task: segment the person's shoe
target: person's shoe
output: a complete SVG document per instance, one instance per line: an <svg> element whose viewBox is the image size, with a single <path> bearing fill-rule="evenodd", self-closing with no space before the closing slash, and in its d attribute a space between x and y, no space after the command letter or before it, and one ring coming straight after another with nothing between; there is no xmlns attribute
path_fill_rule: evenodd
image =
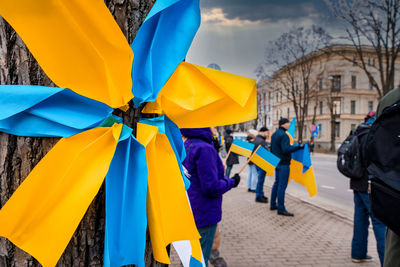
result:
<svg viewBox="0 0 400 267"><path fill-rule="evenodd" d="M277 213L278 215L287 216L294 216L294 214L287 211L278 211Z"/></svg>
<svg viewBox="0 0 400 267"><path fill-rule="evenodd" d="M277 210L277 207L270 207L271 212L272 211Z"/></svg>
<svg viewBox="0 0 400 267"><path fill-rule="evenodd" d="M268 202L268 197L262 196L263 200L264 198L267 204Z"/></svg>
<svg viewBox="0 0 400 267"><path fill-rule="evenodd" d="M268 199L265 199L267 198L260 196L262 197L256 197L255 201L261 203L268 203Z"/></svg>
<svg viewBox="0 0 400 267"><path fill-rule="evenodd" d="M373 258L371 256L367 255L366 258L362 259L356 259L352 258L352 262L355 263L359 263L372 262L373 260Z"/></svg>
<svg viewBox="0 0 400 267"><path fill-rule="evenodd" d="M255 190L249 189L248 188L248 192L256 193L255 192Z"/></svg>
<svg viewBox="0 0 400 267"><path fill-rule="evenodd" d="M217 250L212 250L209 260L209 263L215 267L227 267L227 264L223 257L221 257L219 251Z"/></svg>

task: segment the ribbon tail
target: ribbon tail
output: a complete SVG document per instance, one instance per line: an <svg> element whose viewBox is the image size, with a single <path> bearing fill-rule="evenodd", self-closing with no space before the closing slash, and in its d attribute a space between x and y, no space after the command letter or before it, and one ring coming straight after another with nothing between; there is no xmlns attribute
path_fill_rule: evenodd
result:
<svg viewBox="0 0 400 267"><path fill-rule="evenodd" d="M205 266L204 259L201 249L200 241L197 239L198 240L184 241L177 241L172 243L184 267L201 267Z"/></svg>
<svg viewBox="0 0 400 267"><path fill-rule="evenodd" d="M112 116L113 109L102 103L77 94L70 90L53 87L49 87L26 85L0 85L0 131L20 136L43 137L68 137L99 126L106 119Z"/></svg>
<svg viewBox="0 0 400 267"><path fill-rule="evenodd" d="M167 136L159 132L157 127L141 123L138 123L138 139L142 144L146 146L146 156L149 175L148 180L148 193L147 206L148 222L154 257L158 261L163 263L170 264L169 256L166 250L167 245L173 242L183 240L196 240L200 239L190 207L180 169L173 149L170 144Z"/></svg>
<svg viewBox="0 0 400 267"><path fill-rule="evenodd" d="M106 177L106 215L105 238L104 267L122 266L134 264L140 267L145 267L144 260L146 241L146 231L147 225L146 208L147 186L147 177L146 152L144 147L131 135L132 130L124 125L124 129L129 129L128 134L122 134L119 142L108 173Z"/></svg>
<svg viewBox="0 0 400 267"><path fill-rule="evenodd" d="M104 103L114 108L122 107L133 98L132 91L132 81L131 74L133 54L121 30L105 4L102 0L81 1L77 0L62 1L46 0L35 1L29 0L0 0L0 15L12 26L22 39L49 78L59 87L68 88L81 95Z"/></svg>
<svg viewBox="0 0 400 267"><path fill-rule="evenodd" d="M144 113L156 113L165 114L181 128L194 128L227 125L251 120L257 118L257 93L255 80L250 79L216 70L190 64L182 61L158 95L156 101L147 104L143 110Z"/></svg>
<svg viewBox="0 0 400 267"><path fill-rule="evenodd" d="M62 254L90 204L97 193L106 175L117 145L122 126L122 124L116 124L110 128L99 127L68 138L61 139L47 155L41 160L0 211L0 235L8 238L11 242L37 259L44 267L55 266Z"/></svg>

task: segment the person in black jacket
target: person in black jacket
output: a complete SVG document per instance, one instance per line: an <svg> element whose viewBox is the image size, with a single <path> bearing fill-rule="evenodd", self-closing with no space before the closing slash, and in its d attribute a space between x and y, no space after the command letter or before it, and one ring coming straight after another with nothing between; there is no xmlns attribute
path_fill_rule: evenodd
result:
<svg viewBox="0 0 400 267"><path fill-rule="evenodd" d="M303 148L304 148L304 144L298 145L290 145L290 141L289 137L286 133L290 126L290 121L286 118L281 118L279 121L279 126L278 130L273 133L271 140L271 152L281 159L275 171L275 181L271 193L271 197L270 210L277 210L278 215L290 216L294 216L293 214L287 211L284 204L285 192L288 184L291 158L291 153ZM276 200L276 199L278 199L278 206Z"/></svg>
<svg viewBox="0 0 400 267"><path fill-rule="evenodd" d="M376 240L378 253L381 264L383 266L385 246L385 238L386 226L371 214L370 201L368 190L368 174L365 167L365 172L361 179L350 179L350 187L354 193L354 221L352 245L351 254L353 262L357 263L368 262L372 262L372 257L367 256L369 219L371 219ZM369 112L365 118L365 122L359 125L354 133L358 138L360 147L361 161L362 163L364 158L368 132L375 119L375 112Z"/></svg>
<svg viewBox="0 0 400 267"><path fill-rule="evenodd" d="M266 172L262 169L260 167L256 166L258 177L258 179L256 189L256 196L255 201L257 202L264 203L268 203L268 198L264 196L264 191L263 189L265 180ZM266 142L266 138L267 138L269 133L268 128L264 127L262 127L259 131L259 133L255 138L253 142L254 146L254 148L253 152L260 146L262 146L267 149L268 149L268 143Z"/></svg>
<svg viewBox="0 0 400 267"><path fill-rule="evenodd" d="M230 154L229 151L231 146L233 142L233 130L229 129L226 130L225 141L225 148L227 153L229 153L229 155L227 159L226 160L226 171L225 176L229 178L230 176L231 171L234 164L239 164L239 159L237 154L232 152Z"/></svg>

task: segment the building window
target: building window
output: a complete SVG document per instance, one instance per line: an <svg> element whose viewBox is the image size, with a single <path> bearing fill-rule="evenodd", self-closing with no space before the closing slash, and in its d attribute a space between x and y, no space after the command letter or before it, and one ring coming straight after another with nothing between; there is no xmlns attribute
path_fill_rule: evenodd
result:
<svg viewBox="0 0 400 267"><path fill-rule="evenodd" d="M319 78L319 90L323 90L323 78Z"/></svg>
<svg viewBox="0 0 400 267"><path fill-rule="evenodd" d="M338 138L340 137L340 122L335 122L335 137Z"/></svg>
<svg viewBox="0 0 400 267"><path fill-rule="evenodd" d="M341 90L341 76L339 75L335 75L337 76L332 76L332 84L331 91L334 92L340 92Z"/></svg>
<svg viewBox="0 0 400 267"><path fill-rule="evenodd" d="M279 120L279 113L277 109L276 112L276 120Z"/></svg>
<svg viewBox="0 0 400 267"><path fill-rule="evenodd" d="M373 84L371 80L369 82L369 90L373 90Z"/></svg>
<svg viewBox="0 0 400 267"><path fill-rule="evenodd" d="M375 66L375 59L373 59L372 62L372 66Z"/></svg>
<svg viewBox="0 0 400 267"><path fill-rule="evenodd" d="M352 100L351 103L351 114L356 114L356 101Z"/></svg>
<svg viewBox="0 0 400 267"><path fill-rule="evenodd" d="M371 60L372 59L368 58L368 66L371 66Z"/></svg>
<svg viewBox="0 0 400 267"><path fill-rule="evenodd" d="M303 129L303 138L306 139L307 139L307 126L308 125L304 124Z"/></svg>
<svg viewBox="0 0 400 267"><path fill-rule="evenodd" d="M322 137L322 125L320 124L318 124L319 133L319 137Z"/></svg>
<svg viewBox="0 0 400 267"><path fill-rule="evenodd" d="M287 108L287 118L290 118L290 108Z"/></svg>
<svg viewBox="0 0 400 267"><path fill-rule="evenodd" d="M368 111L370 111L374 110L374 102L372 101L368 101Z"/></svg>
<svg viewBox="0 0 400 267"><path fill-rule="evenodd" d="M353 58L353 66L356 66L357 64L357 60L355 55Z"/></svg>
<svg viewBox="0 0 400 267"><path fill-rule="evenodd" d="M279 94L278 96L279 92L276 92L276 102L279 102Z"/></svg>
<svg viewBox="0 0 400 267"><path fill-rule="evenodd" d="M352 89L356 89L357 85L357 76L353 76L355 75L351 76L352 80L351 81L351 87Z"/></svg>
<svg viewBox="0 0 400 267"><path fill-rule="evenodd" d="M341 112L340 113L341 109L341 101L339 100L334 100L333 103L333 112L335 115L339 115Z"/></svg>
<svg viewBox="0 0 400 267"><path fill-rule="evenodd" d="M323 113L323 104L322 100L319 104L320 115L324 114Z"/></svg>
<svg viewBox="0 0 400 267"><path fill-rule="evenodd" d="M351 124L351 131L355 131L356 127L356 124Z"/></svg>

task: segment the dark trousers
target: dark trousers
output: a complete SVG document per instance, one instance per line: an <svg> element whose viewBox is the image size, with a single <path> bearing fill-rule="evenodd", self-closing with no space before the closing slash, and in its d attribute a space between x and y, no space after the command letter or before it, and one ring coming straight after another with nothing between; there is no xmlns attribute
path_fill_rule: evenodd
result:
<svg viewBox="0 0 400 267"><path fill-rule="evenodd" d="M263 191L265 179L266 173L264 170L257 166L256 165L258 177L256 189L256 197L260 197L264 196L264 191Z"/></svg>
<svg viewBox="0 0 400 267"><path fill-rule="evenodd" d="M233 165L229 165L226 167L225 176L229 178L230 178L230 175Z"/></svg>
<svg viewBox="0 0 400 267"><path fill-rule="evenodd" d="M214 240L215 235L217 226L217 224L213 225L212 225L204 227L198 228L199 233L201 237L200 242L206 266L208 266L208 261L210 257Z"/></svg>
<svg viewBox="0 0 400 267"><path fill-rule="evenodd" d="M366 258L367 254L368 236L368 231L370 222L369 219L371 218L372 223L375 236L377 244L377 249L381 264L383 265L385 246L385 238L386 226L371 214L370 205L370 201L368 193L362 193L354 190L354 205L355 209L354 216L354 224L351 255L353 259L362 259Z"/></svg>
<svg viewBox="0 0 400 267"><path fill-rule="evenodd" d="M270 201L271 208L276 208L277 206L278 211L282 212L286 211L284 203L285 199L285 192L288 184L289 174L290 169L288 165L281 165L283 166L278 166L275 170L275 180L271 193L271 203ZM276 199L278 199L278 206L277 204Z"/></svg>

